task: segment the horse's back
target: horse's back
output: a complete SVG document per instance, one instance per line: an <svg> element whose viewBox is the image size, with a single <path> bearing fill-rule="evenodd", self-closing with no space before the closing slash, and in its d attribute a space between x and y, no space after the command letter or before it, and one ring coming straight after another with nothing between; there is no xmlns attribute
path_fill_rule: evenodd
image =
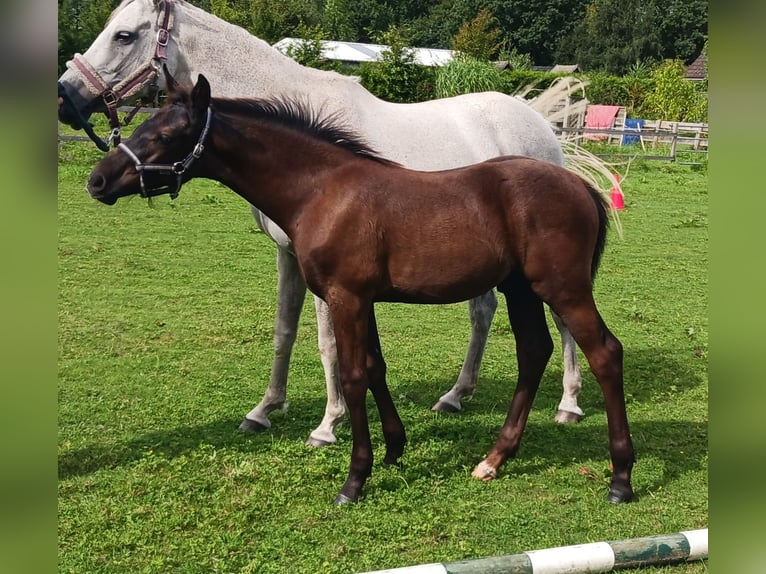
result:
<svg viewBox="0 0 766 574"><path fill-rule="evenodd" d="M358 126L368 137L372 146L382 155L413 169L434 171L477 163L498 156L511 154L525 156L563 165L563 154L561 145L548 122L538 113L520 99L496 92L481 92L411 104L394 104L380 101L369 107L372 112L362 115L363 125Z"/></svg>

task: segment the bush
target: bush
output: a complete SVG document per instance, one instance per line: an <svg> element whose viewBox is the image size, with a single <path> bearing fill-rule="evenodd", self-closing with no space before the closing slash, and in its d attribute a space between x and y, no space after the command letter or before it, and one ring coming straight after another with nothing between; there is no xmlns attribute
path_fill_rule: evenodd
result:
<svg viewBox="0 0 766 574"><path fill-rule="evenodd" d="M653 89L646 97L643 108L647 116L674 121L683 121L702 122L707 120L707 95L693 83L684 78L685 67L680 60L667 60L652 71Z"/></svg>
<svg viewBox="0 0 766 574"><path fill-rule="evenodd" d="M405 47L404 41L398 30L392 28L381 37L382 42L388 44L389 48L382 53L382 62L364 63L359 69L362 85L379 98L392 102L404 103L420 101L431 98L432 70L425 66L415 63L415 56L413 51Z"/></svg>
<svg viewBox="0 0 766 574"><path fill-rule="evenodd" d="M465 55L459 55L446 65L436 70L435 77L435 96L439 98L474 92L491 91L502 91L503 85L501 72L491 62L479 60Z"/></svg>

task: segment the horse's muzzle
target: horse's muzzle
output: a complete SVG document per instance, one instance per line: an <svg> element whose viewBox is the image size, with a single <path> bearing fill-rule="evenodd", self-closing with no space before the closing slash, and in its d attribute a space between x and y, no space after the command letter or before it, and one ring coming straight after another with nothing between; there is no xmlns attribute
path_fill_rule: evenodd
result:
<svg viewBox="0 0 766 574"><path fill-rule="evenodd" d="M113 205L117 202L117 197L104 194L107 188L107 178L98 172L93 172L89 178L86 188L91 197L99 201L108 205Z"/></svg>

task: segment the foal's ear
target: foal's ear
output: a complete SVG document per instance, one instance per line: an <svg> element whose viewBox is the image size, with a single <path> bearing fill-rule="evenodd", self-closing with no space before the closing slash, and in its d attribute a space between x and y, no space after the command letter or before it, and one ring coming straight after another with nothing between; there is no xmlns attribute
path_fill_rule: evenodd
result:
<svg viewBox="0 0 766 574"><path fill-rule="evenodd" d="M211 89L208 80L201 74L199 74L197 83L193 88L191 97L193 110L195 114L200 115L205 112L210 104L211 96Z"/></svg>
<svg viewBox="0 0 766 574"><path fill-rule="evenodd" d="M181 87L179 83L174 79L165 63L163 63L162 68L166 83L166 88L168 92L174 92L178 91Z"/></svg>

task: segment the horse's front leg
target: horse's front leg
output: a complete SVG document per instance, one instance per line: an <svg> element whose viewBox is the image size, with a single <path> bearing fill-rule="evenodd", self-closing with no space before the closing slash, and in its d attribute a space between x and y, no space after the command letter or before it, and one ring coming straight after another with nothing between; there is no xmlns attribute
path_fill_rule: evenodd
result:
<svg viewBox="0 0 766 574"><path fill-rule="evenodd" d="M367 366L371 392L373 394L380 417L384 437L386 444L386 454L384 460L384 465L397 464L404 451L406 440L406 436L404 426L399 416L386 383L386 365L382 353L376 321L373 309L370 313L368 333L368 343Z"/></svg>
<svg viewBox="0 0 766 574"><path fill-rule="evenodd" d="M497 307L497 299L493 289L486 293L469 301L469 309L472 331L467 353L459 376L454 386L445 394L439 400L431 409L435 411L456 412L462 409L461 400L472 394L477 383L481 364L487 341L490 327Z"/></svg>
<svg viewBox="0 0 766 574"><path fill-rule="evenodd" d="M373 455L366 406L366 395L369 384L367 361L367 349L369 314L372 306L370 301L367 305L350 295L334 293L328 296L327 300L333 320L338 354L339 375L344 398L348 408L352 435L352 448L349 472L346 480L335 500L336 505L358 501L362 488L372 469Z"/></svg>
<svg viewBox="0 0 766 574"><path fill-rule="evenodd" d="M309 446L319 447L334 444L337 440L334 431L342 421L346 411L346 406L341 391L338 373L338 363L337 350L332 322L328 306L321 298L314 296L318 330L318 340L320 355L324 370L327 394L327 402L324 416L319 426L312 431L307 442Z"/></svg>
<svg viewBox="0 0 766 574"><path fill-rule="evenodd" d="M511 401L505 421L495 444L485 459L479 463L472 473L474 477L484 480L494 479L500 466L509 458L516 455L538 387L548 361L553 351L553 344L547 325L542 301L532 291L528 283L523 278L516 278L508 281L500 287L506 298L510 323L514 334L518 366L518 382Z"/></svg>
<svg viewBox="0 0 766 574"><path fill-rule="evenodd" d="M297 334L298 322L305 298L306 284L300 273L297 261L294 256L280 245L277 252L278 282L278 298L274 337L274 357L268 386L260 403L247 414L241 424L240 429L254 431L270 428L271 423L268 417L270 412L285 407L289 364L292 350Z"/></svg>
<svg viewBox="0 0 766 574"><path fill-rule="evenodd" d="M563 392L554 421L561 423L571 423L580 421L584 414L578 403L578 398L582 385L582 378L578 363L575 340L559 316L551 310L552 317L561 337L564 373L562 382Z"/></svg>

